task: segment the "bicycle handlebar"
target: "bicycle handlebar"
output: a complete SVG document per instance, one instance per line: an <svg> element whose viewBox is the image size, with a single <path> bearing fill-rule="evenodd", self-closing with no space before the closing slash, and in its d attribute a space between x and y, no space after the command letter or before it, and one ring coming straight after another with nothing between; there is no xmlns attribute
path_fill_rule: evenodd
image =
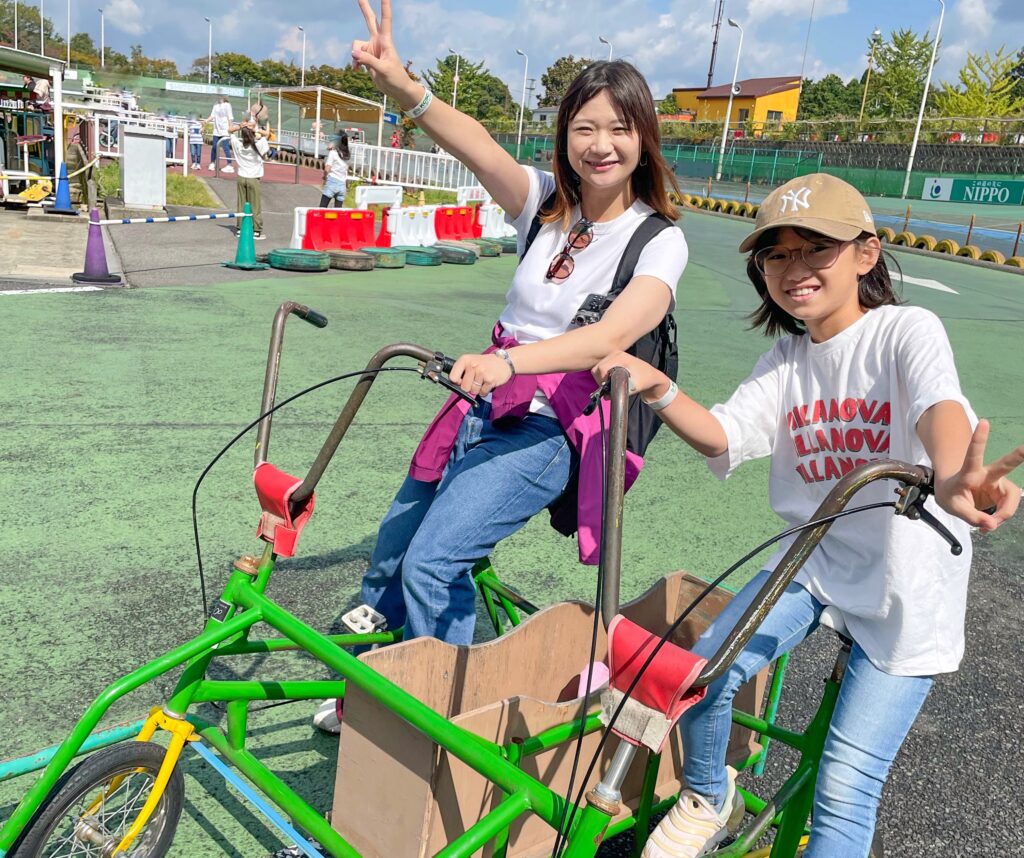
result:
<svg viewBox="0 0 1024 858"><path fill-rule="evenodd" d="M719 678L733 663L831 526L832 519L800 533L731 632L702 670L693 686L702 688ZM839 480L816 510L812 521L827 518L841 512L855 493L868 484L880 479L895 479L904 484L903 504L897 504L897 513L915 517L912 512L924 499L923 495L929 492L933 478L932 469L893 460L881 460L866 463L854 469ZM950 544L952 553L959 554L962 548L950 532L930 515L921 519L936 528Z"/></svg>

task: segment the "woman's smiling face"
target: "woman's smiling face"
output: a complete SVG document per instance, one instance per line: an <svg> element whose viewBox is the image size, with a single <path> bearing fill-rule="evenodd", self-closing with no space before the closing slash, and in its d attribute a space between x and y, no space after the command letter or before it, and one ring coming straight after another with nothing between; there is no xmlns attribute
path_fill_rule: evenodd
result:
<svg viewBox="0 0 1024 858"><path fill-rule="evenodd" d="M628 183L639 162L641 145L638 131L630 128L621 112L609 97L606 91L602 91L585 103L569 122L567 145L569 163L580 178L581 184L606 191Z"/></svg>

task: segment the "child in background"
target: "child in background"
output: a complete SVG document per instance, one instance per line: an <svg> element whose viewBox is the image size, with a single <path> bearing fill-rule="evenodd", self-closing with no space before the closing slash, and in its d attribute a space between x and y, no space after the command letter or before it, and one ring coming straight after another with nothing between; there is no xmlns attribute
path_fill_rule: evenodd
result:
<svg viewBox="0 0 1024 858"><path fill-rule="evenodd" d="M346 134L342 133L336 142L332 141L328 143L328 151L324 166L324 184L319 208L329 207L330 201L334 201L337 208L343 208L346 194L348 174L348 164L351 157Z"/></svg>
<svg viewBox="0 0 1024 858"><path fill-rule="evenodd" d="M190 154L191 168L195 170L201 169L201 155L203 143L203 125L194 115L190 117L188 128L188 139Z"/></svg>
<svg viewBox="0 0 1024 858"><path fill-rule="evenodd" d="M261 180L264 173L264 161L269 149L268 141L259 130L255 130L248 124L232 127L230 145L238 165L236 186L238 211L243 212L246 201L251 205L255 240L263 240L263 223L261 201Z"/></svg>

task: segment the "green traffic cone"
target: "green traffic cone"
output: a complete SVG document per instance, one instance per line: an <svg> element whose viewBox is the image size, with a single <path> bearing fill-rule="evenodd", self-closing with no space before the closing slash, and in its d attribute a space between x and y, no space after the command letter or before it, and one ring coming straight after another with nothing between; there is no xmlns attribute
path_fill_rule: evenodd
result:
<svg viewBox="0 0 1024 858"><path fill-rule="evenodd" d="M243 270L260 270L269 268L268 264L256 261L253 220L251 216L251 205L247 201L244 205L244 213L248 216L240 218L239 237L235 261L223 263L227 267Z"/></svg>

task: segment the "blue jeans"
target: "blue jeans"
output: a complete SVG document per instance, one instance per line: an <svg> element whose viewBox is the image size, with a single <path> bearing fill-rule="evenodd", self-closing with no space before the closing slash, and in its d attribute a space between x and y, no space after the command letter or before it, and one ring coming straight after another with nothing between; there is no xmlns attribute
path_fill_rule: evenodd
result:
<svg viewBox="0 0 1024 858"><path fill-rule="evenodd" d="M231 150L230 139L228 136L220 137L215 135L212 139L211 146L210 163L216 165L218 157L218 144L223 148L225 161L229 163L233 160Z"/></svg>
<svg viewBox="0 0 1024 858"><path fill-rule="evenodd" d="M561 495L569 478L572 450L557 420L535 414L502 429L490 423L490 403L480 402L463 420L452 455L439 483L426 483L407 477L381 525L369 568L362 582L362 600L386 616L389 629L405 625L405 640L428 635L458 646L472 644L475 624L475 590L470 571L477 560L488 555L499 541L520 529L527 521Z"/></svg>
<svg viewBox="0 0 1024 858"><path fill-rule="evenodd" d="M865 858L869 854L879 800L891 765L933 684L932 676L891 676L872 665L858 644L854 643L825 744L815 790L812 830L804 858ZM727 791L725 760L731 725L732 700L740 685L811 634L817 626L823 606L801 585L792 583L727 673L709 686L706 698L684 714L680 722L684 751L683 775L687 786L722 809ZM710 659L756 595L769 573L762 570L731 601L697 642L692 651Z"/></svg>
<svg viewBox="0 0 1024 858"><path fill-rule="evenodd" d="M201 157L202 143L190 143L190 149L191 163L196 164L201 164Z"/></svg>

